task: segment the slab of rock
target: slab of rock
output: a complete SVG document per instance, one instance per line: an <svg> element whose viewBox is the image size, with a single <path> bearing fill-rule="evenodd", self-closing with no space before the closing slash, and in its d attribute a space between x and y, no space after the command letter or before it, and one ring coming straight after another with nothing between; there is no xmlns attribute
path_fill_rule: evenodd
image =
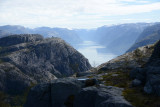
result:
<svg viewBox="0 0 160 107"><path fill-rule="evenodd" d="M123 89L115 87L109 86L103 86L103 85L96 87L94 85L92 86L86 87L85 84L86 81L81 81L76 79L70 78L63 78L65 79L61 79L53 80L51 83L47 84L40 84L31 89L31 90L27 99L27 101L24 107L132 107L132 105L124 99L122 95L121 96L122 92Z"/></svg>
<svg viewBox="0 0 160 107"><path fill-rule="evenodd" d="M74 107L131 107L133 106L122 97L124 96L121 96L122 92L123 89L115 87L108 86L110 87L104 86L100 86L102 87L91 87L83 88L81 92L76 96L74 104Z"/></svg>

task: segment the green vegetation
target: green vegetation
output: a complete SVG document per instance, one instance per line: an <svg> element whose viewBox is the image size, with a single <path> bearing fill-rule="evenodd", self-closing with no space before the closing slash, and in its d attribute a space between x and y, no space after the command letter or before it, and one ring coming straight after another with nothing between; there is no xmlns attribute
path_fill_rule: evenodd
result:
<svg viewBox="0 0 160 107"><path fill-rule="evenodd" d="M143 87L137 87L135 88L127 88L123 91L123 95L125 98L126 99L135 106L138 107L160 107L160 97L152 96L154 95L149 95L143 92Z"/></svg>
<svg viewBox="0 0 160 107"><path fill-rule="evenodd" d="M110 86L114 86L118 87L125 88L129 86L131 82L131 79L129 77L129 72L125 71L126 72L122 71L118 71L116 72L111 72L106 75L103 76L103 80L105 81L105 85Z"/></svg>
<svg viewBox="0 0 160 107"><path fill-rule="evenodd" d="M127 100L133 105L136 107L160 107L160 97L157 97L153 95L149 95L145 93L144 94L143 87L144 86L138 87L132 87L131 85L131 81L132 81L129 77L129 71L119 71L115 72L110 72L106 75L103 76L103 80L101 81L105 81L105 85L110 86L114 86L122 88L124 88L124 90L122 94L125 98Z"/></svg>

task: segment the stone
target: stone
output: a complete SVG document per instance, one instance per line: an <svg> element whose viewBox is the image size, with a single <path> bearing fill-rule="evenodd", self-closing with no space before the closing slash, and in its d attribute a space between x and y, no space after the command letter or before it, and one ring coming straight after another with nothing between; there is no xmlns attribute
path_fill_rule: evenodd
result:
<svg viewBox="0 0 160 107"><path fill-rule="evenodd" d="M136 86L134 87L142 85L142 82L140 80L136 79L135 78L132 82L132 86Z"/></svg>
<svg viewBox="0 0 160 107"><path fill-rule="evenodd" d="M115 87L105 87L107 86L95 87L94 86L92 87L83 88L81 92L75 97L74 107L132 107L132 105L124 99L121 95L123 89Z"/></svg>
<svg viewBox="0 0 160 107"><path fill-rule="evenodd" d="M122 93L123 89L121 88L110 86L98 85L100 86L85 86L87 79L86 81L82 81L77 79L71 78L65 78L61 79L58 79L54 80L50 83L46 84L40 84L31 89L27 98L27 99L26 103L24 107L103 107L107 106L112 107L132 107L130 103L126 101L122 95Z"/></svg>

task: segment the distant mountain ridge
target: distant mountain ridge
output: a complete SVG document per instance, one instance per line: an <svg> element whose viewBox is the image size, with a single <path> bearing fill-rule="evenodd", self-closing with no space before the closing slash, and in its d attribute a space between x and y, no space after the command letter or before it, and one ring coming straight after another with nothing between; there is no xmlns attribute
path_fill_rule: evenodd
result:
<svg viewBox="0 0 160 107"><path fill-rule="evenodd" d="M157 41L160 39L160 23L158 23L152 26L150 26L145 29L144 30L137 39L135 43L133 44L131 48L126 51L129 52L130 52L134 50L139 47L155 43Z"/></svg>
<svg viewBox="0 0 160 107"><path fill-rule="evenodd" d="M106 51L112 53L119 55L123 54L124 53L132 46L143 30L147 27L156 24L154 23L129 23L127 24L123 24L108 26L103 26L96 29L86 30L76 30L76 31L79 35L83 35L82 36L83 41L85 38L85 36L88 41L89 39L98 43L106 47ZM88 38L87 36L88 34Z"/></svg>
<svg viewBox="0 0 160 107"><path fill-rule="evenodd" d="M12 33L13 34L40 34L44 36L45 37L59 37L63 39L70 44L75 48L78 49L78 47L76 47L76 45L82 43L82 41L92 41L96 42L101 45L102 45L106 48L104 51L118 55L124 54L132 45L140 39L145 37L140 37L143 35L139 35L143 32L145 32L143 30L150 26L158 24L159 23L129 23L127 24L122 24L109 26L105 26L99 27L95 29L76 29L70 30L66 28L56 28L44 27L40 27L32 29L26 28L22 26L12 26L8 25L4 26L0 26L0 38L2 35L2 37L6 36L4 32ZM148 35L147 32L146 34L142 34L144 35ZM153 42L151 44L155 42L155 40L153 40ZM141 46L147 45L147 43L143 45ZM135 49L137 48L139 47L135 47ZM151 39L153 37L152 35Z"/></svg>
<svg viewBox="0 0 160 107"><path fill-rule="evenodd" d="M12 34L39 34L44 36L45 37L57 37L61 38L72 45L73 47L73 44L76 44L81 42L81 40L77 34L76 35L75 31L67 29L68 28L57 28L43 27L39 27L34 29L26 28L22 26L17 25L11 26L13 25L7 25L5 26L0 26L0 30L4 32L8 32L9 34L7 35ZM2 36L0 32L0 37L4 37L3 34Z"/></svg>

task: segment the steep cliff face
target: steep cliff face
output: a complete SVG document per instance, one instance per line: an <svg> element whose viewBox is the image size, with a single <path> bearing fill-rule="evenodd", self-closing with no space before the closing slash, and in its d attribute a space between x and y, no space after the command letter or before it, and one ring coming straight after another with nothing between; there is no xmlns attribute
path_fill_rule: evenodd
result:
<svg viewBox="0 0 160 107"><path fill-rule="evenodd" d="M15 90L22 90L26 87L37 83L48 82L58 77L69 76L77 72L84 72L90 69L91 67L87 59L77 51L69 45L59 38L55 38L43 39L42 35L37 35L26 34L22 35L13 35L6 37L0 39L0 72L1 76L0 83L0 90L11 92L8 89L9 86L14 86L10 89Z"/></svg>

